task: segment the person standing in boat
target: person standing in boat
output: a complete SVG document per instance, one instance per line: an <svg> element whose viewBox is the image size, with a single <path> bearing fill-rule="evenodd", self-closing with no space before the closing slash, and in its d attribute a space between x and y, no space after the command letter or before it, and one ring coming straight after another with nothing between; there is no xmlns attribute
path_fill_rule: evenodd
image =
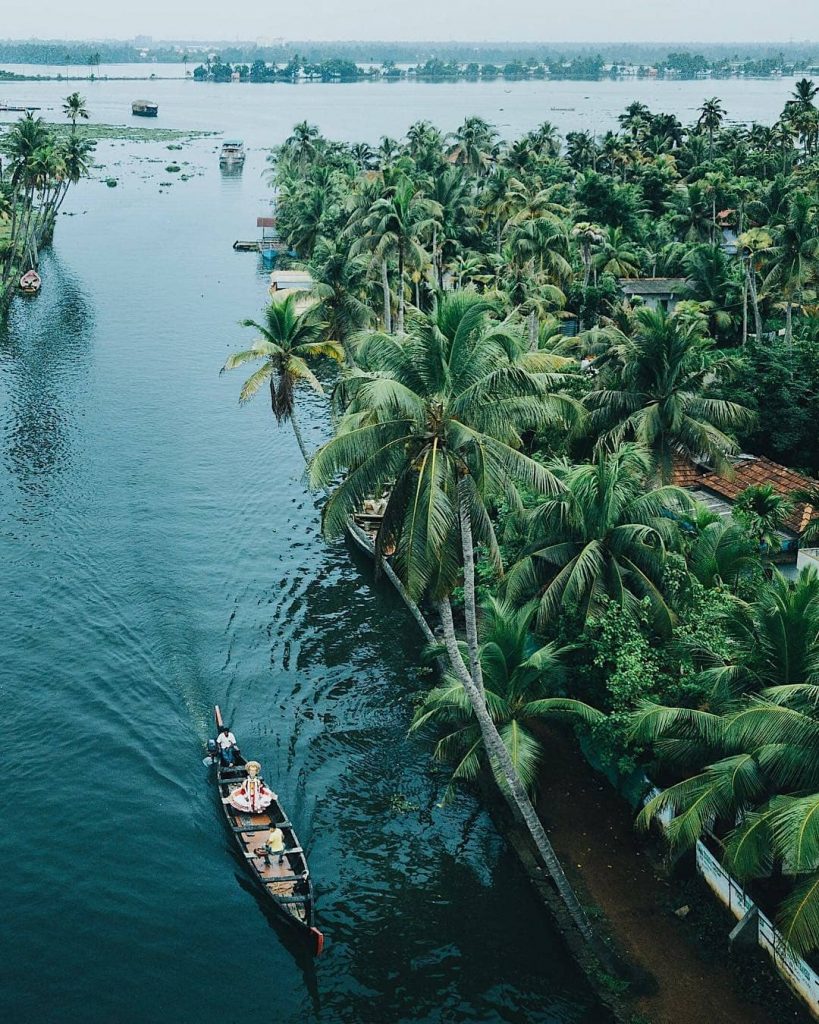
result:
<svg viewBox="0 0 819 1024"><path fill-rule="evenodd" d="M223 724L216 739L222 765L228 767L234 766L235 760L235 754L238 750L236 739L234 735L227 724Z"/></svg>

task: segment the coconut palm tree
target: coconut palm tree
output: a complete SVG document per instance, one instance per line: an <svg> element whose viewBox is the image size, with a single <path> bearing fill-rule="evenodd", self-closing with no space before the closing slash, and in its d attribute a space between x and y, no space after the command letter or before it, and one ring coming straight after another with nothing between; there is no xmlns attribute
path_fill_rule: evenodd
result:
<svg viewBox="0 0 819 1024"><path fill-rule="evenodd" d="M366 254L351 255L348 245L342 240L336 241L320 238L313 250L309 266L314 283L309 296L317 300L316 315L326 326L326 337L342 345L349 364L351 356L348 346L351 337L369 325L374 316L367 302L367 274L370 257Z"/></svg>
<svg viewBox="0 0 819 1024"><path fill-rule="evenodd" d="M330 486L342 472L346 475L325 506L324 529L330 535L341 533L365 497L388 490L389 497L375 549L380 556L387 538L395 548L395 567L412 597L427 594L436 604L450 666L470 700L488 757L502 783L502 792L521 817L581 934L592 941L593 931L564 874L507 749L488 710L479 657L475 607L474 543L481 540L496 561L499 551L485 503L490 494L512 496L515 482L544 493L558 486L551 473L519 451L521 430L551 421L563 422L577 414L573 402L549 394L547 379L516 364L525 346L491 319L489 304L472 293L449 293L441 297L431 317L412 312L405 336L365 335L355 355L359 370L345 382L349 404L333 438L319 449L310 464L309 479L313 486ZM455 632L449 594L463 573L469 668L464 662Z"/></svg>
<svg viewBox="0 0 819 1024"><path fill-rule="evenodd" d="M494 159L493 150L498 133L488 122L477 116L471 116L450 136L452 143L449 150L449 157L453 162L464 166L475 176L486 174Z"/></svg>
<svg viewBox="0 0 819 1024"><path fill-rule="evenodd" d="M663 480L670 481L674 457L709 458L719 468L727 468L726 457L737 450L736 442L724 431L751 423L752 415L745 408L731 401L709 397L708 384L733 368L731 359L714 357L712 340L702 334L699 322L645 307L634 312L634 330L631 337L621 335L612 349L621 367L613 379L604 377L600 386L586 395L584 402L591 409L590 426L600 432L598 446L612 447L627 439L635 439L648 449Z"/></svg>
<svg viewBox="0 0 819 1024"><path fill-rule="evenodd" d="M733 509L734 518L743 526L758 545L770 553L778 551L781 546L781 532L793 507L793 501L788 497L777 492L771 484L750 485L737 496Z"/></svg>
<svg viewBox="0 0 819 1024"><path fill-rule="evenodd" d="M599 450L593 462L574 466L565 462L549 467L563 486L559 492L543 501L529 514L528 543L523 556L507 575L507 592L512 600L537 598L539 622L542 626L562 612L574 614L583 622L607 600L632 610L648 598L656 628L668 632L674 616L665 596L663 576L668 551L680 548L678 529L669 514L690 507L692 500L687 492L668 486L646 491L645 483L653 468L649 452L635 444L621 444L614 452Z"/></svg>
<svg viewBox="0 0 819 1024"><path fill-rule="evenodd" d="M414 181L402 174L394 185L390 185L362 218L360 226L362 234L353 247L353 252L369 245L377 262L386 266L386 259L391 253L396 256L398 275L398 305L397 332L403 333L405 314L405 271L423 262L421 240L431 237L435 225L440 223L443 213L439 204L427 197Z"/></svg>
<svg viewBox="0 0 819 1024"><path fill-rule="evenodd" d="M78 119L88 119L90 115L86 105L86 100L78 92L74 92L67 97L63 105L63 114L72 121L72 134L76 134L76 127Z"/></svg>
<svg viewBox="0 0 819 1024"><path fill-rule="evenodd" d="M760 694L720 711L668 707L647 703L633 716L632 736L637 742L657 744L656 753L685 777L647 802L637 821L643 828L663 814L673 815L664 832L674 854L689 848L708 832L715 831L724 843L724 865L743 881L777 872L790 884L790 892L781 902L776 916L786 943L804 955L819 947L819 832L815 825L819 803L819 763L814 753L819 745L819 722L815 683L771 686Z"/></svg>
<svg viewBox="0 0 819 1024"><path fill-rule="evenodd" d="M716 97L713 97L705 101L700 109L700 115L697 122L698 127L705 129L708 133L709 145L709 159L713 159L713 147L715 134L719 129L724 119L725 113L720 100Z"/></svg>
<svg viewBox="0 0 819 1024"><path fill-rule="evenodd" d="M765 228L751 228L738 236L738 248L742 256L745 268L747 287L750 295L755 327L755 335L758 342L762 339L762 322L760 310L758 287L758 274L767 254L774 246L773 236Z"/></svg>
<svg viewBox="0 0 819 1024"><path fill-rule="evenodd" d="M307 363L322 356L339 361L344 357L341 345L334 341L322 340L328 327L310 310L300 313L296 310L296 297L292 293L279 300L274 300L267 306L263 323L250 319L242 320L242 326L254 328L260 336L249 349L235 353L228 358L221 372L238 368L247 364L262 361L262 365L245 382L240 393L240 403L250 400L265 383L269 385L272 410L278 424L290 421L303 458L307 461L309 457L296 416L295 395L297 384L305 383L321 395L324 390Z"/></svg>
<svg viewBox="0 0 819 1024"><path fill-rule="evenodd" d="M759 565L758 551L741 526L719 516L715 516L695 530L696 535L687 546L688 569L696 579L706 587L725 586L735 591L739 586L756 578Z"/></svg>
<svg viewBox="0 0 819 1024"><path fill-rule="evenodd" d="M620 225L605 229L605 235L598 248L590 261L596 273L608 273L618 277L634 277L639 275L639 258L634 244L627 236Z"/></svg>
<svg viewBox="0 0 819 1024"><path fill-rule="evenodd" d="M816 281L819 268L819 215L815 198L807 192L796 191L790 200L784 221L772 228L773 244L769 251L768 259L770 268L764 283L766 290L778 289L784 298L786 314L786 344L791 345L793 338L793 308L795 304L801 306L804 301L808 287Z"/></svg>
<svg viewBox="0 0 819 1024"><path fill-rule="evenodd" d="M536 611L534 602L516 608L504 599L489 597L482 606L480 658L488 708L522 783L530 794L534 793L543 750L542 741L536 731L537 724L573 709L587 721L599 721L604 716L574 701L557 699L547 696L562 689L566 675L565 651L553 642L540 647L529 630ZM410 731L426 733L435 738L434 756L436 760L454 764L448 795L456 782L474 780L487 762L481 731L464 688L456 676L449 672L439 686L425 694L414 715Z"/></svg>

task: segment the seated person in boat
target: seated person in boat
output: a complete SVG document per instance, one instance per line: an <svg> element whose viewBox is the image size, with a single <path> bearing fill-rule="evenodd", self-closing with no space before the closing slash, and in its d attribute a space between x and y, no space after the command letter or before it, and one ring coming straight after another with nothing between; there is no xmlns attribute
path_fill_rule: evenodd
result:
<svg viewBox="0 0 819 1024"><path fill-rule="evenodd" d="M246 763L247 776L240 786L235 787L224 800L237 810L246 813L258 813L265 810L277 796L265 784L260 774L261 766L257 761L250 761Z"/></svg>
<svg viewBox="0 0 819 1024"><path fill-rule="evenodd" d="M221 762L223 766L230 767L234 766L234 756L238 749L236 743L236 739L228 725L223 724L217 736L216 742L219 750Z"/></svg>

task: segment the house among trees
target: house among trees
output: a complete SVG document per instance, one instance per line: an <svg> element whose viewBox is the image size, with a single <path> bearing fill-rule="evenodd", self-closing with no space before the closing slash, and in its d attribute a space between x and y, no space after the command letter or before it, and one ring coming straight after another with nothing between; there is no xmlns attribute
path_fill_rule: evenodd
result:
<svg viewBox="0 0 819 1024"><path fill-rule="evenodd" d="M685 298L688 283L686 278L678 277L654 277L652 278L619 278L619 285L625 299L631 302L636 298L642 304L655 310L660 309L672 313L678 302Z"/></svg>
<svg viewBox="0 0 819 1024"><path fill-rule="evenodd" d="M794 493L803 490L812 483L810 479L767 458L744 453L731 459L732 471L730 475L717 473L708 464L680 459L675 464L672 481L676 486L683 487L711 511L725 518L732 516L737 499L750 488L771 488L774 494L785 500L781 525L776 529L780 542L779 550L771 553L777 562L802 564L807 560L819 563L819 551L812 549L799 550L799 541L814 517L819 516L819 509L804 501L794 500Z"/></svg>

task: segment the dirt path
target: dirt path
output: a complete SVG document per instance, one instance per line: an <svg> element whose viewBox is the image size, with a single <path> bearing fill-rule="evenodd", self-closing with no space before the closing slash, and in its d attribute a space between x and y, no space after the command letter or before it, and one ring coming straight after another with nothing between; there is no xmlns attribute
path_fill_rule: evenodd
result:
<svg viewBox="0 0 819 1024"><path fill-rule="evenodd" d="M550 733L547 742L548 752L542 775L539 809L555 847L572 881L578 880L589 901L602 909L617 944L635 964L657 981L657 993L637 999L637 1009L654 1024L780 1024L785 1021L806 1020L807 1015L793 1009L786 992L775 1016L742 996L742 981L727 961L727 935L733 919L725 912L726 955L698 948L691 938L697 931L674 915L672 909L686 902L685 895L675 901L671 885L655 873L643 839L634 831L632 812L604 780L591 769L567 737Z"/></svg>

